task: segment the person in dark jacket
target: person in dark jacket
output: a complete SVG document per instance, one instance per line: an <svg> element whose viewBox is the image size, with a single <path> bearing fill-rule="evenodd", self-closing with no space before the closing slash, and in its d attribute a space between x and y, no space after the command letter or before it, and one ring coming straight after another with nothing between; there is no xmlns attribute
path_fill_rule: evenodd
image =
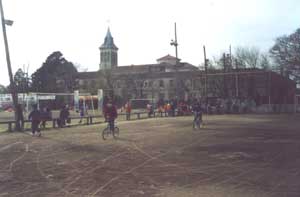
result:
<svg viewBox="0 0 300 197"><path fill-rule="evenodd" d="M40 126L44 128L46 128L46 122L51 120L52 118L51 112L49 108L47 107L46 106L43 110L42 112L41 110L41 124Z"/></svg>
<svg viewBox="0 0 300 197"><path fill-rule="evenodd" d="M194 121L195 123L198 119L199 120L201 125L202 121L202 110L203 112L201 105L202 104L198 101L197 101L193 104L192 109L192 110L194 114Z"/></svg>
<svg viewBox="0 0 300 197"><path fill-rule="evenodd" d="M23 132L24 126L24 120L23 109L21 104L18 104L16 108L16 111L18 116L18 120L20 125L20 128Z"/></svg>
<svg viewBox="0 0 300 197"><path fill-rule="evenodd" d="M33 105L33 109L30 114L29 113L28 119L31 120L31 126L32 132L32 136L34 136L37 131L37 136L41 136L41 133L39 128L40 118L40 113L38 109L37 110L37 105Z"/></svg>
<svg viewBox="0 0 300 197"><path fill-rule="evenodd" d="M64 105L61 110L60 113L59 118L60 122L59 120L59 126L62 127L60 128L65 127L66 123L66 122L68 119L70 114L69 111L68 106L66 106Z"/></svg>

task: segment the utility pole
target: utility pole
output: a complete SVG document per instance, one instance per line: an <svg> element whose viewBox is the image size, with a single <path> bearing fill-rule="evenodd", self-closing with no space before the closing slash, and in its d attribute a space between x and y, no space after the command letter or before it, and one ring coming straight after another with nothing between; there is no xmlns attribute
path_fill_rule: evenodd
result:
<svg viewBox="0 0 300 197"><path fill-rule="evenodd" d="M236 58L235 65L235 70L236 70L235 74L236 72L235 76L235 80L236 94L237 99L239 96L239 87L238 83L239 79L238 74L238 61Z"/></svg>
<svg viewBox="0 0 300 197"><path fill-rule="evenodd" d="M206 49L204 44L203 48L204 54L204 59L205 73L205 91L204 89L205 95L205 102L207 107L208 102L207 89L207 79L208 75L207 77L208 72L207 68L208 64L207 66L207 61L208 61L206 57Z"/></svg>
<svg viewBox="0 0 300 197"><path fill-rule="evenodd" d="M231 70L233 68L232 59L232 53L231 46L230 44L229 49L230 63Z"/></svg>
<svg viewBox="0 0 300 197"><path fill-rule="evenodd" d="M15 129L18 131L22 130L21 129L19 120L20 118L18 112L18 106L17 108L18 102L18 98L14 81L12 72L10 58L8 44L6 32L6 26L4 25L12 25L13 22L9 20L5 20L2 2L2 0L0 0L0 5L1 19L3 34L5 48L6 56L8 71L10 82L10 89L12 97L14 110L15 114L15 121L16 121L15 125Z"/></svg>
<svg viewBox="0 0 300 197"><path fill-rule="evenodd" d="M178 70L178 51L177 47L178 47L177 37L177 33L176 22L175 23L175 40L171 40L171 41L170 45L173 46L175 46L176 64L175 62L175 94L177 100L178 98L178 73L177 74Z"/></svg>
<svg viewBox="0 0 300 197"><path fill-rule="evenodd" d="M224 52L223 54L223 70L224 74L223 78L224 82L223 80L224 94L224 98L227 98L228 94L227 96L227 89L226 78L225 74L227 70L226 58L226 54Z"/></svg>

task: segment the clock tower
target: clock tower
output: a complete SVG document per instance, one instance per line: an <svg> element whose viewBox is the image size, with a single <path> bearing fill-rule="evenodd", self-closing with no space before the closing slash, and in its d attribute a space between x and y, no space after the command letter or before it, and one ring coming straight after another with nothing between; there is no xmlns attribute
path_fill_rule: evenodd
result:
<svg viewBox="0 0 300 197"><path fill-rule="evenodd" d="M114 41L109 28L108 28L106 36L104 40L104 43L99 47L100 51L100 70L109 69L110 69L114 68L118 66L118 49L114 43Z"/></svg>

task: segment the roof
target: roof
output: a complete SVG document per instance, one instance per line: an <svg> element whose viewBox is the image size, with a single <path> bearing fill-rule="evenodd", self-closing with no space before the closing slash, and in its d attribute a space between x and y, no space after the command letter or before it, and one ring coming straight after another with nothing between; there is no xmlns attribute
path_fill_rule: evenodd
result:
<svg viewBox="0 0 300 197"><path fill-rule="evenodd" d="M177 58L168 54L168 55L165 56L158 59L157 60L157 61L168 60L177 60L175 59L181 60Z"/></svg>
<svg viewBox="0 0 300 197"><path fill-rule="evenodd" d="M181 72L189 72L200 71L197 67L192 65L188 63L179 63L179 67L174 67L176 66L168 63L161 63L159 64L151 64L135 65L119 66L115 68L112 68L111 71L113 74L120 75L140 74L159 73L171 73L176 71L175 69L177 68L177 71ZM78 72L76 76L80 79L92 79L100 77L101 73L102 70L98 71L84 72Z"/></svg>
<svg viewBox="0 0 300 197"><path fill-rule="evenodd" d="M97 71L91 71L87 72L78 72L76 75L78 79L94 79L99 77L99 72Z"/></svg>
<svg viewBox="0 0 300 197"><path fill-rule="evenodd" d="M118 49L114 43L114 41L110 31L110 28L108 28L106 36L104 40L104 42L100 47L100 49L113 49L118 50Z"/></svg>
<svg viewBox="0 0 300 197"><path fill-rule="evenodd" d="M116 67L113 72L117 74L127 74L140 73L159 72L174 72L177 67L178 71L194 71L199 70L197 67L192 65L188 63L179 63L178 67L175 66L175 65L167 63L162 63L158 64L148 64L138 65L120 66Z"/></svg>

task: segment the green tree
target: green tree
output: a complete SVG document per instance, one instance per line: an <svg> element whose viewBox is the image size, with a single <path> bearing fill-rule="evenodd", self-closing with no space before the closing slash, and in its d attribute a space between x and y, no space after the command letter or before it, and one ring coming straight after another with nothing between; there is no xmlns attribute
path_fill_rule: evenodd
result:
<svg viewBox="0 0 300 197"><path fill-rule="evenodd" d="M7 88L3 85L0 84L0 94L4 94L8 93L8 92Z"/></svg>
<svg viewBox="0 0 300 197"><path fill-rule="evenodd" d="M277 38L274 45L270 50L270 52L272 56L277 64L277 68L283 76L289 74L294 76L296 80L300 80L300 28L293 33L289 35L285 35Z"/></svg>
<svg viewBox="0 0 300 197"><path fill-rule="evenodd" d="M16 87L17 92L20 93L24 93L29 91L29 79L27 75L27 73L25 73L20 67L16 72L14 76L14 80Z"/></svg>
<svg viewBox="0 0 300 197"><path fill-rule="evenodd" d="M75 85L75 75L77 74L77 70L73 64L73 63L68 61L64 58L62 52L57 51L49 55L46 60L43 64L36 72L32 74L32 90L39 92L73 92Z"/></svg>

